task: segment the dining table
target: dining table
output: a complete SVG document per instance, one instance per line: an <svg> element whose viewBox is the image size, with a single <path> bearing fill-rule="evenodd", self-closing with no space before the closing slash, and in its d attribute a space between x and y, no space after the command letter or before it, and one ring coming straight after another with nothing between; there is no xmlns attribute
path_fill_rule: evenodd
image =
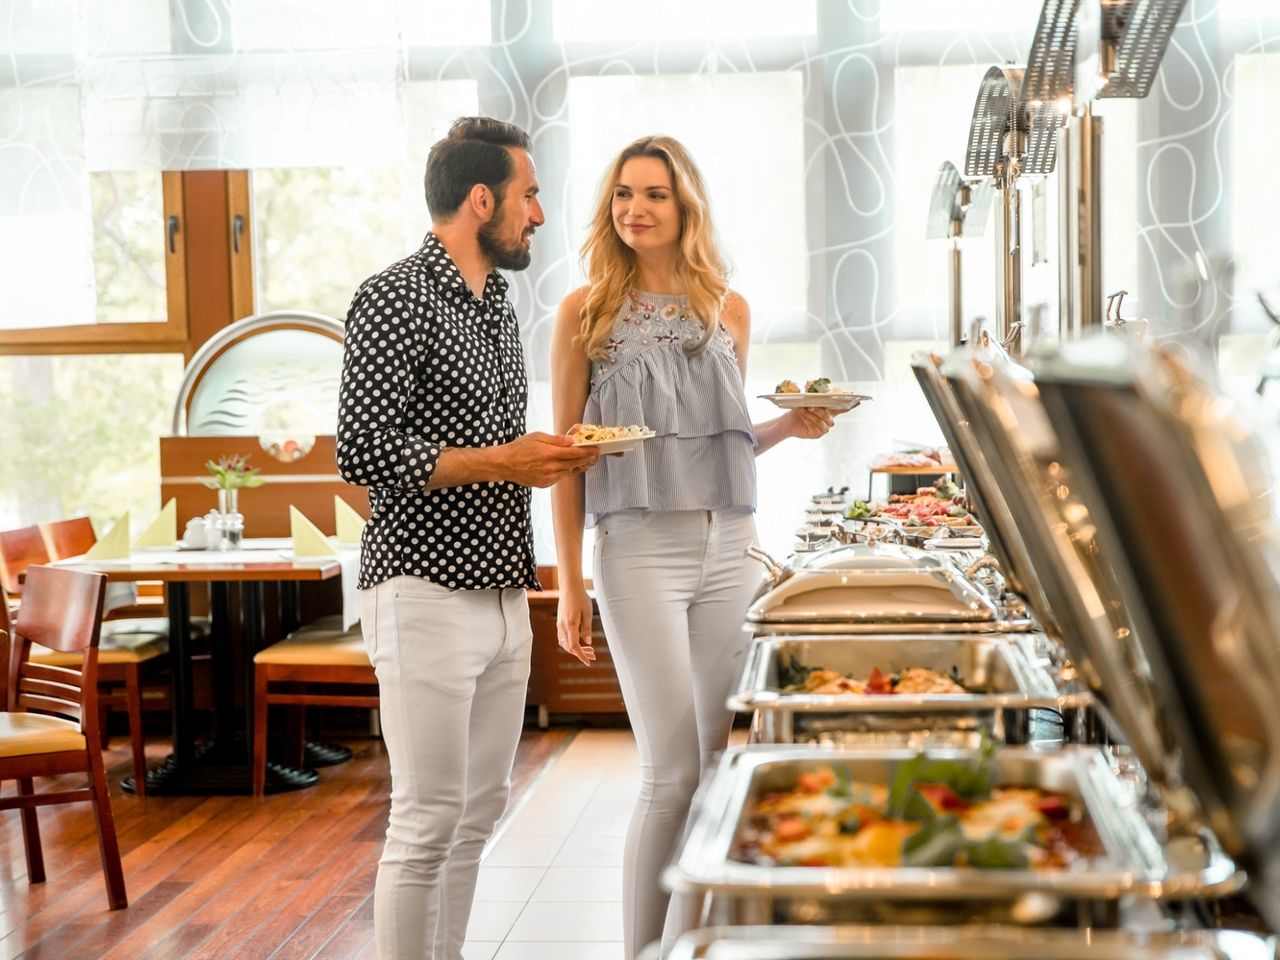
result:
<svg viewBox="0 0 1280 960"><path fill-rule="evenodd" d="M102 573L111 582L162 582L167 604L172 696L173 751L163 763L146 771L146 792L151 795L252 795L251 750L254 722L254 654L265 645L264 587L271 582L279 586L280 635L285 636L300 624L299 588L301 583L343 578L344 625L350 625L355 605L354 585L359 555L358 547L338 547L336 556L294 556L290 539L245 539L236 550L186 550L175 547L135 547L127 558L111 559L70 558L57 564ZM190 587L207 584L210 594L210 635L213 676L213 727L211 739L198 741L195 721L192 659L193 651ZM272 763L267 766L266 793L276 793L313 786L318 777L314 771ZM230 640L233 630L232 589L239 591L239 623L244 642L244 655L233 659ZM241 689L244 703L242 717L236 718L235 688ZM134 791L133 777L126 777L123 789Z"/></svg>

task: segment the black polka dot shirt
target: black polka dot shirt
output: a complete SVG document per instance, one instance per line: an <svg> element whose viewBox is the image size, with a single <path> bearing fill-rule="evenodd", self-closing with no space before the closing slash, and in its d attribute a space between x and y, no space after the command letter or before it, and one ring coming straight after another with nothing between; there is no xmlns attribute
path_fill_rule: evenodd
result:
<svg viewBox="0 0 1280 960"><path fill-rule="evenodd" d="M527 380L516 318L502 277L494 271L488 276L482 300L475 297L438 239L429 233L420 250L366 281L357 292L347 316L336 442L339 473L347 482L370 487L371 517L364 530L358 587L365 589L397 576L414 575L452 589L537 588L528 488L512 483L484 483L425 490L443 449L450 447L486 447L510 442L525 433Z"/></svg>

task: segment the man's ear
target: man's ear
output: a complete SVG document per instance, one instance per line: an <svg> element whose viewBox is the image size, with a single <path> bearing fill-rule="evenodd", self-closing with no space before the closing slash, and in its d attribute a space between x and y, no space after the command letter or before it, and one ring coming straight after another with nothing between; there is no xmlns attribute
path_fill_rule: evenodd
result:
<svg viewBox="0 0 1280 960"><path fill-rule="evenodd" d="M467 201L477 218L483 222L487 222L493 217L496 207L493 194L487 185L480 183L473 185L468 195Z"/></svg>

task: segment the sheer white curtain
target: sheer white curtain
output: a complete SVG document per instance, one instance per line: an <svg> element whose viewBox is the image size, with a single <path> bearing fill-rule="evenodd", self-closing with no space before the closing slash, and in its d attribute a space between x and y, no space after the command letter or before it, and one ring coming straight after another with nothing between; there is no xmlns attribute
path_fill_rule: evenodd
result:
<svg viewBox="0 0 1280 960"><path fill-rule="evenodd" d="M981 68L1024 56L1038 15L1039 0L797 0L785 4L760 0L365 0L0 0L0 327L95 320L89 175L107 170L398 165L404 248L416 245L426 224L419 181L427 147L456 115L478 111L515 122L532 132L549 224L539 235L533 268L513 279L534 385L533 426L550 424L545 385L550 323L560 297L580 280L576 259L586 212L606 159L631 138L657 131L682 137L704 167L737 285L754 306L753 394L780 378L824 374L868 389L877 400L844 419L832 443L791 444L761 462L766 540L784 543L808 488L850 482L872 454L900 439L934 441L938 435L904 366L911 349L946 336L945 245L924 240L923 212L937 165L959 159ZM1164 334L1215 335L1262 324L1254 290L1277 287L1280 212L1268 136L1280 51L1280 7L1270 0L1189 0L1152 96L1142 102L1106 104L1105 283L1133 291L1134 309ZM990 312L993 262L990 236L966 242L966 314ZM1027 285L1052 310L1053 283ZM549 534L539 522L539 551L549 556Z"/></svg>

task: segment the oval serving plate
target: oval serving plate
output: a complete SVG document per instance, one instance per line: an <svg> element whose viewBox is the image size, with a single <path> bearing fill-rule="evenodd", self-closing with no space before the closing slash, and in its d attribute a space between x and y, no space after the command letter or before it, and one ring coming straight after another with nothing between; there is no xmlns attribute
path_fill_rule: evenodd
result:
<svg viewBox="0 0 1280 960"><path fill-rule="evenodd" d="M845 392L833 392L831 393L775 393L759 395L761 399L766 399L783 409L809 408L820 408L844 411L852 409L873 398L867 395Z"/></svg>
<svg viewBox="0 0 1280 960"><path fill-rule="evenodd" d="M643 433L635 435L611 439L590 441L578 441L574 442L574 447L591 447L597 449L603 454L612 454L626 452L638 446L644 441L656 436L653 430L648 430Z"/></svg>

